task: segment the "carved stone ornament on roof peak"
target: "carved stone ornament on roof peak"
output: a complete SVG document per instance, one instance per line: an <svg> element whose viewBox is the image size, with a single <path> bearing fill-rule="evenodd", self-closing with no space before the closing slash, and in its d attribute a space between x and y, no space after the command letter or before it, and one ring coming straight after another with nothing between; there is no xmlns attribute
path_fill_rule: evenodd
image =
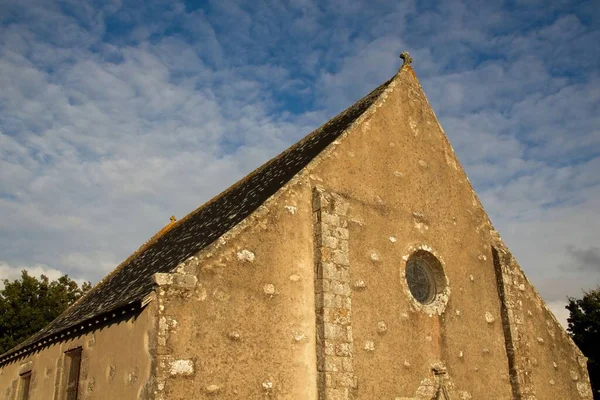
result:
<svg viewBox="0 0 600 400"><path fill-rule="evenodd" d="M411 65L412 63L412 58L409 53L408 51L405 51L401 53L399 57L404 61L404 64L402 65Z"/></svg>

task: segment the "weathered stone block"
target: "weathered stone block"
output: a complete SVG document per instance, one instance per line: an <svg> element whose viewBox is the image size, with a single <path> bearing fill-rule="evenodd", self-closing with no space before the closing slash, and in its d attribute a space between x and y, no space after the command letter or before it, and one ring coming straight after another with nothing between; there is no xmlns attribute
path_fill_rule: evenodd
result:
<svg viewBox="0 0 600 400"><path fill-rule="evenodd" d="M179 274L172 274L172 284L179 287L186 288L191 288L195 287L198 281L197 277L195 275Z"/></svg>
<svg viewBox="0 0 600 400"><path fill-rule="evenodd" d="M342 360L342 367L343 371L348 372L354 372L353 361L351 357L344 357Z"/></svg>
<svg viewBox="0 0 600 400"><path fill-rule="evenodd" d="M172 274L166 273L155 273L152 277L154 283L159 286L170 285L174 282L173 281Z"/></svg>
<svg viewBox="0 0 600 400"><path fill-rule="evenodd" d="M349 208L349 203L342 198L342 197L338 195L334 195L333 210L334 213L341 216L346 216Z"/></svg>
<svg viewBox="0 0 600 400"><path fill-rule="evenodd" d="M341 336L342 332L342 327L339 325L332 323L324 322L324 337L327 339L337 339Z"/></svg>
<svg viewBox="0 0 600 400"><path fill-rule="evenodd" d="M335 374L335 387L355 388L357 385L357 380L353 373L347 372L339 372Z"/></svg>
<svg viewBox="0 0 600 400"><path fill-rule="evenodd" d="M323 307L328 308L341 308L343 305L342 297L336 295L332 293L323 293L322 297L323 301Z"/></svg>
<svg viewBox="0 0 600 400"><path fill-rule="evenodd" d="M342 251L343 252L349 253L349 241L347 240L340 240L338 244L338 249Z"/></svg>
<svg viewBox="0 0 600 400"><path fill-rule="evenodd" d="M336 249L338 246L338 239L334 237L330 236L324 236L322 239L322 245L326 247L328 247L332 249Z"/></svg>
<svg viewBox="0 0 600 400"><path fill-rule="evenodd" d="M344 283L349 283L350 281L350 272L348 268L340 268L338 275L338 280Z"/></svg>
<svg viewBox="0 0 600 400"><path fill-rule="evenodd" d="M353 334L352 327L353 326L349 325L347 326L346 327L346 340L347 342L352 343L353 341Z"/></svg>
<svg viewBox="0 0 600 400"><path fill-rule="evenodd" d="M333 227L338 227L340 224L340 220L339 216L325 212L321 212L321 223L327 225L329 225Z"/></svg>
<svg viewBox="0 0 600 400"><path fill-rule="evenodd" d="M324 354L330 356L335 355L335 344L333 341L325 339L323 344Z"/></svg>
<svg viewBox="0 0 600 400"><path fill-rule="evenodd" d="M196 257L192 257L192 258L184 263L182 263L177 267L176 272L181 274L196 275L198 267L198 260Z"/></svg>
<svg viewBox="0 0 600 400"><path fill-rule="evenodd" d="M341 358L330 356L331 357L326 357L324 361L324 371L327 372L336 372L341 370L342 368L342 362Z"/></svg>
<svg viewBox="0 0 600 400"><path fill-rule="evenodd" d="M327 400L348 400L350 399L349 392L346 388L333 388L328 391L328 393Z"/></svg>
<svg viewBox="0 0 600 400"><path fill-rule="evenodd" d="M340 299L341 307L342 307L348 310L351 310L351 299L349 296L339 295L338 296Z"/></svg>
<svg viewBox="0 0 600 400"><path fill-rule="evenodd" d="M337 279L338 269L333 263L328 262L324 262L321 264L322 268L322 277L325 279Z"/></svg>
<svg viewBox="0 0 600 400"><path fill-rule="evenodd" d="M185 359L180 359L178 360L174 360L169 363L169 370L171 375L181 375L188 376L194 374L194 364L193 360Z"/></svg>
<svg viewBox="0 0 600 400"><path fill-rule="evenodd" d="M331 284L331 292L335 294L348 296L350 293L350 289L349 284L340 282L338 281L332 281Z"/></svg>
<svg viewBox="0 0 600 400"><path fill-rule="evenodd" d="M349 261L349 256L347 251L346 251L337 250L333 252L332 259L333 263L346 266L350 264Z"/></svg>
<svg viewBox="0 0 600 400"><path fill-rule="evenodd" d="M237 253L237 259L243 262L247 262L251 263L254 262L255 258L255 254L251 251L246 249L243 249Z"/></svg>
<svg viewBox="0 0 600 400"><path fill-rule="evenodd" d="M346 325L350 323L351 314L349 310L342 308L335 308L333 309L327 309L327 315L326 322L331 322L340 325Z"/></svg>
<svg viewBox="0 0 600 400"><path fill-rule="evenodd" d="M338 343L335 347L335 355L338 356L345 357L349 357L352 355L353 349L353 344L351 343Z"/></svg>
<svg viewBox="0 0 600 400"><path fill-rule="evenodd" d="M338 238L338 239L347 240L349 239L349 231L347 228L337 227L334 232L334 236Z"/></svg>

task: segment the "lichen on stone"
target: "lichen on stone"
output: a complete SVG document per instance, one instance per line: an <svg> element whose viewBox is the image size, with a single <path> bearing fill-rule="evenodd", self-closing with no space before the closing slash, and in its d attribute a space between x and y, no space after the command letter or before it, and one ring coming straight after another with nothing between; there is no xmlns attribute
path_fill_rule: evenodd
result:
<svg viewBox="0 0 600 400"><path fill-rule="evenodd" d="M247 262L251 263L254 262L255 258L255 254L251 251L246 249L243 249L237 253L237 259L243 262Z"/></svg>

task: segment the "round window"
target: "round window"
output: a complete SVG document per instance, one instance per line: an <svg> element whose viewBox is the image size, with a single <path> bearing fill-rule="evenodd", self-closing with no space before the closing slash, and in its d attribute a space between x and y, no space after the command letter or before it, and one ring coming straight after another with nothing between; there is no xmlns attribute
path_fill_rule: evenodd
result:
<svg viewBox="0 0 600 400"><path fill-rule="evenodd" d="M405 272L405 276L408 288L411 294L417 302L426 305L432 303L435 299L437 294L443 292L446 285L446 281L441 264L431 253L423 250L419 250L411 255L406 264Z"/></svg>
<svg viewBox="0 0 600 400"><path fill-rule="evenodd" d="M435 296L436 291L434 278L432 269L422 258L413 258L408 261L406 268L406 279L410 292L417 301L423 304L426 304L431 302Z"/></svg>

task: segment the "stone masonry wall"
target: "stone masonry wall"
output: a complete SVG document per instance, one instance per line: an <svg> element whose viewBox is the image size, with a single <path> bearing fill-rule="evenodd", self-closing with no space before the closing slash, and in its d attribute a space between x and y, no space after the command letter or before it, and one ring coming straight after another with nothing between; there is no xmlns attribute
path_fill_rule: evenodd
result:
<svg viewBox="0 0 600 400"><path fill-rule="evenodd" d="M167 341L170 335L177 332L178 321L165 311L165 297L170 296L177 296L187 298L192 296L198 281L195 275L198 262L197 257L192 257L179 265L174 273L160 273L154 274L153 279L157 287L156 291L158 304L157 313L157 331L156 356L153 379L153 398L157 400L165 399L165 389L170 378L176 378L182 376L193 376L195 372L195 360L177 356L168 345ZM211 387L207 390L217 390Z"/></svg>
<svg viewBox="0 0 600 400"><path fill-rule="evenodd" d="M28 399L35 400L62 399L66 391L66 379L69 371L65 369L66 359L66 352L78 348L82 348L77 398L81 400L102 399L151 399L147 383L151 373L151 366L153 355L155 302L150 302L140 311L122 310L112 316L113 320L105 324L98 321L91 330L85 331L79 327L64 333L65 337L48 344L39 350L31 353L19 360L3 365L0 371L0 400L16 400L18 396L20 374L31 370L31 382Z"/></svg>
<svg viewBox="0 0 600 400"><path fill-rule="evenodd" d="M519 400L532 400L536 398L531 381L532 373L528 362L529 356L529 346L519 340L523 335L522 331L524 318L523 303L517 299L519 296L518 289L512 285L512 272L505 261L501 261L497 249L492 247L493 262L495 267L498 284L498 290L501 301L501 313L509 365L510 379L514 399Z"/></svg>
<svg viewBox="0 0 600 400"><path fill-rule="evenodd" d="M315 257L315 295L317 336L316 340L319 400L345 400L353 398L352 392L357 386L357 380L354 372L352 356L353 346L351 319L351 299L348 238L347 219L348 202L339 195L326 192L322 189L314 189L313 210Z"/></svg>
<svg viewBox="0 0 600 400"><path fill-rule="evenodd" d="M514 400L531 400L551 398L572 398L591 399L592 395L586 367L586 359L576 347L550 312L524 275L514 258L498 239L492 252L499 293L502 304L502 320L509 364L510 378Z"/></svg>
<svg viewBox="0 0 600 400"><path fill-rule="evenodd" d="M269 399L290 400L299 398L317 400L317 378L315 338L314 258L312 212L312 186L307 179L294 182L292 187L276 196L248 219L204 250L180 263L172 273L154 275L156 297L156 354L153 375L154 399Z"/></svg>

